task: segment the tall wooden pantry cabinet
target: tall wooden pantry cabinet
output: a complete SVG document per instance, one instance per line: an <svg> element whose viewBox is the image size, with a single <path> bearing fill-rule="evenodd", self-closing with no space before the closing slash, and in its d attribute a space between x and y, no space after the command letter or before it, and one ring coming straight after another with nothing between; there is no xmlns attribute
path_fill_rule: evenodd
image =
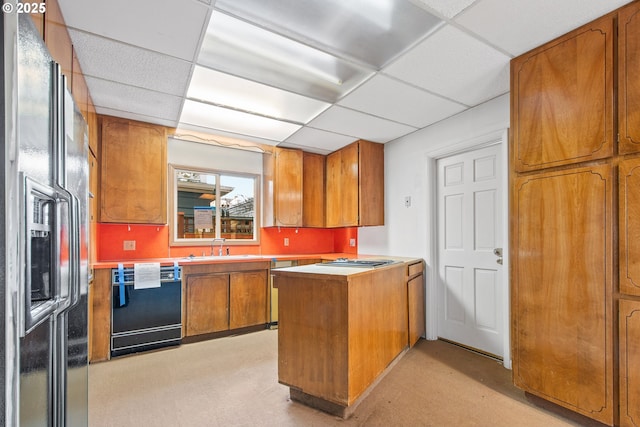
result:
<svg viewBox="0 0 640 427"><path fill-rule="evenodd" d="M511 259L513 368L514 384L526 391L608 425L640 426L640 253L640 78L640 2L637 1L511 60Z"/></svg>

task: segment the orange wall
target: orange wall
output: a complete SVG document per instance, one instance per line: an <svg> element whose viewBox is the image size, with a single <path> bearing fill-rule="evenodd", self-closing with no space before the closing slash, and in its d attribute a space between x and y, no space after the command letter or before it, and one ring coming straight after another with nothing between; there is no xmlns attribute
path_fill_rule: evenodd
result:
<svg viewBox="0 0 640 427"><path fill-rule="evenodd" d="M162 225L119 224L99 223L97 229L98 261L110 261L154 258L181 257L192 255L210 255L211 248L206 246L184 247L169 247L169 227ZM330 229L302 228L285 228L273 227L261 229L261 244L246 246L229 246L231 255L247 254L270 255L328 253L357 253L357 227ZM135 241L135 250L124 251L124 241ZM350 247L350 239L355 239L356 246ZM284 245L284 238L289 238L289 246Z"/></svg>

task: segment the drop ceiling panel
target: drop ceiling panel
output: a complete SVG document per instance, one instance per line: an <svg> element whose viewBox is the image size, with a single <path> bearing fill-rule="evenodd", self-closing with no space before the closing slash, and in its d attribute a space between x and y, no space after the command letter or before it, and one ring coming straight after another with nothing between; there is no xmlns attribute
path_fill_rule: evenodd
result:
<svg viewBox="0 0 640 427"><path fill-rule="evenodd" d="M181 97L165 94L159 92L90 77L85 78L97 111L100 107L127 112L134 113L171 121L175 124L178 118L182 101Z"/></svg>
<svg viewBox="0 0 640 427"><path fill-rule="evenodd" d="M201 100L218 105L232 107L236 109L256 113L270 117L303 123L308 122L330 106L330 104L230 75L202 67L195 68L187 96L192 99Z"/></svg>
<svg viewBox="0 0 640 427"><path fill-rule="evenodd" d="M466 105L473 106L509 91L509 57L449 24L431 36L384 70L385 73Z"/></svg>
<svg viewBox="0 0 640 427"><path fill-rule="evenodd" d="M419 6L425 6L447 18L452 18L478 0L409 0L413 3Z"/></svg>
<svg viewBox="0 0 640 427"><path fill-rule="evenodd" d="M351 136L355 139L361 138L375 142L387 142L412 132L417 128L376 117L339 106L333 106L319 116L307 125L311 127L336 133Z"/></svg>
<svg viewBox="0 0 640 427"><path fill-rule="evenodd" d="M238 134L242 134L277 141L283 141L302 126L290 123L220 107L191 100L186 100L183 107L182 114L180 118L181 123L221 130Z"/></svg>
<svg viewBox="0 0 640 427"><path fill-rule="evenodd" d="M75 30L70 30L71 37L85 75L107 80L181 96L185 94L191 71L191 63L183 60L101 37Z"/></svg>
<svg viewBox="0 0 640 427"><path fill-rule="evenodd" d="M495 45L516 56L568 32L631 1L628 0L612 0L608 1L596 0L534 0L524 1L502 0L481 0L454 19L456 22L463 25Z"/></svg>
<svg viewBox="0 0 640 427"><path fill-rule="evenodd" d="M336 150L358 139L351 136L347 136L326 131L307 127L304 127L286 139L284 146L292 146L325 154Z"/></svg>
<svg viewBox="0 0 640 427"><path fill-rule="evenodd" d="M67 26L85 31L187 60L195 60L201 33L209 12L208 6L200 2L179 0L82 0L58 0Z"/></svg>
<svg viewBox="0 0 640 427"><path fill-rule="evenodd" d="M440 20L426 11L405 0L350 1L338 0L242 0L216 0L215 7L265 28L340 55L355 59L374 68L379 69L439 24Z"/></svg>
<svg viewBox="0 0 640 427"><path fill-rule="evenodd" d="M415 127L424 127L467 108L465 106L429 93L392 78L379 74L374 77L345 97L339 104L350 108L386 118Z"/></svg>

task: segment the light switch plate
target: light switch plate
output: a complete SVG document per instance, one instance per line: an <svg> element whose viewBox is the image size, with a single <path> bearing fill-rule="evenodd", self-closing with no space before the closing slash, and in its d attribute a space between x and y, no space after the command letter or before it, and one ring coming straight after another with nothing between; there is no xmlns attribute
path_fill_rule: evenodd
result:
<svg viewBox="0 0 640 427"><path fill-rule="evenodd" d="M123 250L126 251L134 251L136 248L136 241L134 240L124 240L123 243Z"/></svg>
<svg viewBox="0 0 640 427"><path fill-rule="evenodd" d="M285 236L284 241L284 246L286 246L284 247L289 246L289 238L286 238Z"/></svg>
<svg viewBox="0 0 640 427"><path fill-rule="evenodd" d="M350 247L355 247L356 245L356 240L355 238L351 238L350 241Z"/></svg>

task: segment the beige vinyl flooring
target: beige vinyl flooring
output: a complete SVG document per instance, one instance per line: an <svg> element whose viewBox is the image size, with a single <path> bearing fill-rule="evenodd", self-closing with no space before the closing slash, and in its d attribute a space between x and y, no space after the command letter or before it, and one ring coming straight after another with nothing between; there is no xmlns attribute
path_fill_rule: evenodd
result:
<svg viewBox="0 0 640 427"><path fill-rule="evenodd" d="M556 408L544 409L536 405L511 383L511 373L499 362L442 341L420 341L400 359L362 401L347 421L289 400L289 389L277 382L277 330L265 330L259 332L188 344L162 350L117 358L107 362L91 364L89 370L89 427L128 426L364 426L474 426L543 427L598 425L587 419Z"/></svg>

